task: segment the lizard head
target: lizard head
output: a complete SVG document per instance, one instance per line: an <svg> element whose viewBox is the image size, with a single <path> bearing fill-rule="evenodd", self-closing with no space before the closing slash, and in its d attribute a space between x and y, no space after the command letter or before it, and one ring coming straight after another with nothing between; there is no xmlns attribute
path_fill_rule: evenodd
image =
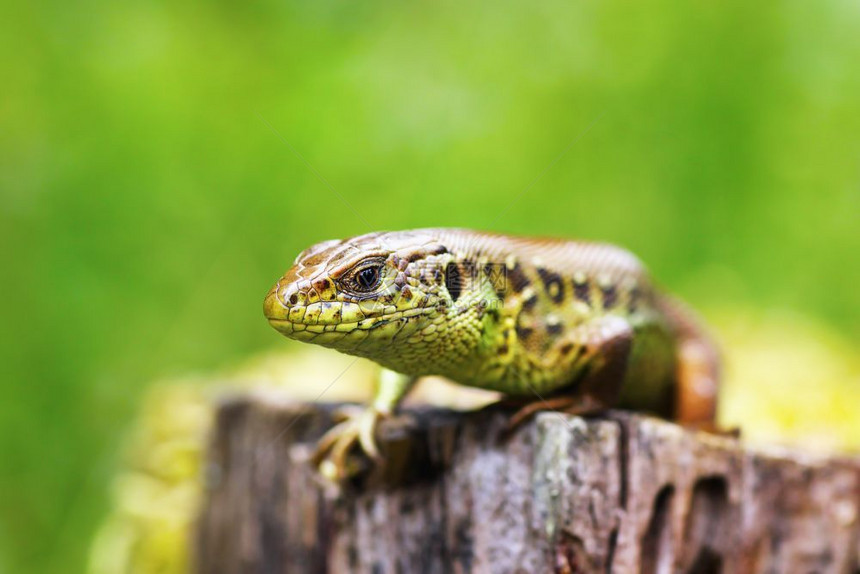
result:
<svg viewBox="0 0 860 574"><path fill-rule="evenodd" d="M427 354L438 352L451 318L457 315L458 337L472 336L476 340L480 338L480 329L467 329L469 311L457 306L464 298L459 274L450 273L455 257L436 235L426 230L367 234L344 240L327 241L314 245L299 254L293 265L268 293L264 302L264 314L274 328L287 337L337 349L343 352L367 357L403 372L416 370L411 365L427 361Z"/></svg>

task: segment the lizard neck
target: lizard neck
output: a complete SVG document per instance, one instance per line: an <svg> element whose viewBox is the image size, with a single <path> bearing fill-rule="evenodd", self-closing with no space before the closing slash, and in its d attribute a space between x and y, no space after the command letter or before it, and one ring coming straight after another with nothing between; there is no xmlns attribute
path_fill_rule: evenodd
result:
<svg viewBox="0 0 860 574"><path fill-rule="evenodd" d="M420 328L388 345L380 346L358 353L377 362L390 369L413 376L440 375L468 384L484 386L482 366L487 356L494 355L500 342L501 317L503 312L503 303L489 281L480 280L464 286L458 298L452 305L442 308Z"/></svg>

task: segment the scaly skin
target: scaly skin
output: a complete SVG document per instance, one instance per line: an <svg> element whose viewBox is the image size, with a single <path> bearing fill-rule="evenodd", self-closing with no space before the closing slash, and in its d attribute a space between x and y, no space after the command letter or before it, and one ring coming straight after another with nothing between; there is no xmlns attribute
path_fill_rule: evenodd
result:
<svg viewBox="0 0 860 574"><path fill-rule="evenodd" d="M341 479L346 473L346 454L357 441L370 456L379 456L372 435L380 418L390 415L418 376L442 375L462 384L494 390L516 397L538 399L515 417L516 422L544 406L564 407L570 412L588 412L614 406L653 411L695 425L713 424L719 367L714 348L680 306L655 291L640 262L631 254L614 246L558 240L522 238L456 229L421 229L398 232L373 233L348 239L323 242L305 250L266 296L263 309L271 325L286 336L373 360L401 376L385 374L371 406L331 430L320 442L318 461L326 474Z"/></svg>

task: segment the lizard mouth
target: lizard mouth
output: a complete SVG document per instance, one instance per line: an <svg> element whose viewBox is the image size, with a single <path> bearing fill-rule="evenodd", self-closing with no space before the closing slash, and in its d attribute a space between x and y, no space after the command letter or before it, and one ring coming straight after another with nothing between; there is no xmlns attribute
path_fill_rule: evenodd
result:
<svg viewBox="0 0 860 574"><path fill-rule="evenodd" d="M271 326L283 334L290 336L302 333L312 334L333 333L349 333L357 330L366 331L372 330L393 322L409 320L432 311L432 308L414 308L408 310L386 313L373 317L369 317L358 321L329 323L316 323L296 322L288 319L271 317L267 319Z"/></svg>

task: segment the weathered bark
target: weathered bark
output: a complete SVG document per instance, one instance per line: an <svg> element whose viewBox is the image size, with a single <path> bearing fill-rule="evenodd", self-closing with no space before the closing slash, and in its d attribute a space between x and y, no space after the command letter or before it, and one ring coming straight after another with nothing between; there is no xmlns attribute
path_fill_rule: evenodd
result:
<svg viewBox="0 0 860 574"><path fill-rule="evenodd" d="M197 573L202 574L308 572L427 573L506 572L857 572L860 549L860 463L856 460L818 460L797 453L748 451L735 439L691 432L663 421L619 412L591 420L546 412L508 438L502 436L507 414L496 409L461 415L447 411L421 411L384 425L380 432L388 463L380 476L366 476L339 494L321 484L307 461L315 439L331 424L330 407L278 404L270 400L238 399L221 406L209 453L206 500L198 527Z"/></svg>

